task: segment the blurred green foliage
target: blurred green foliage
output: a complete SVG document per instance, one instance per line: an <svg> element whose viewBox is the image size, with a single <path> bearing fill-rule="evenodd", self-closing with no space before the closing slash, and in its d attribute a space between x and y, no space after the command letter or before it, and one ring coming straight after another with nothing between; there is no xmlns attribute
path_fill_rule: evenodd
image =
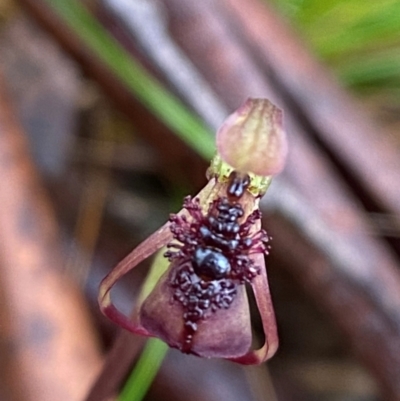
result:
<svg viewBox="0 0 400 401"><path fill-rule="evenodd" d="M380 92L389 95L395 95L400 106L400 0L382 0L378 2L359 0L274 0L276 6L282 10L309 43L313 49L337 74L344 84L355 89L369 93L375 93Z"/></svg>

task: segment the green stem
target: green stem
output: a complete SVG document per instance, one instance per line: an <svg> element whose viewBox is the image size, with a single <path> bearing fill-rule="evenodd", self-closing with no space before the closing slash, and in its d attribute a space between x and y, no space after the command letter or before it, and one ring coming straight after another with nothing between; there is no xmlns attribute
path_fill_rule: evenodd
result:
<svg viewBox="0 0 400 401"><path fill-rule="evenodd" d="M147 341L140 358L122 390L118 398L118 401L141 401L146 394L157 373L168 350L168 346L163 342L157 339L151 339Z"/></svg>

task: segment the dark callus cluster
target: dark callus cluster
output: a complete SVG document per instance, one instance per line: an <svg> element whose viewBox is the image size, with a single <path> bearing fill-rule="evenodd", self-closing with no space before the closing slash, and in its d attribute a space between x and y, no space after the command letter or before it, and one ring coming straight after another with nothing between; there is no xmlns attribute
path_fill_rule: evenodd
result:
<svg viewBox="0 0 400 401"><path fill-rule="evenodd" d="M175 240L167 246L171 249L164 255L178 267L171 272L168 283L173 290L173 302L179 302L183 308L184 329L183 338L183 351L190 352L193 339L201 321L220 309L228 309L234 300L237 293L237 286L251 281L259 272L259 267L255 265L250 257L251 254L266 252L267 248L268 236L264 230L252 232L255 222L261 218L261 214L258 210L249 215L244 222L240 222L245 214L240 202L250 182L248 175L243 175L233 172L230 177L226 195L218 198L211 203L208 212L204 214L197 199L186 197L183 207L188 211L188 216L182 215L171 215L170 220L171 224L170 228Z"/></svg>

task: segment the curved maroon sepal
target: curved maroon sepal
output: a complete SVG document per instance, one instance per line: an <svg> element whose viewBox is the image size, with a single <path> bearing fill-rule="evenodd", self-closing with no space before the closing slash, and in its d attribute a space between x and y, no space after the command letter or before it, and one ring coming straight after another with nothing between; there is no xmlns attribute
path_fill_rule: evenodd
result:
<svg viewBox="0 0 400 401"><path fill-rule="evenodd" d="M136 318L132 319L122 313L112 304L102 308L102 313L115 323L121 327L133 333L140 335L147 336L151 336L149 332L138 322Z"/></svg>
<svg viewBox="0 0 400 401"><path fill-rule="evenodd" d="M138 265L141 262L150 256L168 243L173 238L169 227L169 223L167 223L140 244L119 263L103 280L100 284L98 302L102 313L117 324L131 332L142 335L150 336L150 333L141 325L136 317L132 318L124 314L117 309L112 302L110 292L115 283L123 276Z"/></svg>
<svg viewBox="0 0 400 401"><path fill-rule="evenodd" d="M263 254L256 254L251 257L258 266L262 266L260 274L255 278L253 280L252 287L261 318L265 337L264 345L259 350L252 350L242 356L235 358L230 358L229 360L246 365L260 364L271 358L276 352L278 348L279 342L276 321L270 293Z"/></svg>

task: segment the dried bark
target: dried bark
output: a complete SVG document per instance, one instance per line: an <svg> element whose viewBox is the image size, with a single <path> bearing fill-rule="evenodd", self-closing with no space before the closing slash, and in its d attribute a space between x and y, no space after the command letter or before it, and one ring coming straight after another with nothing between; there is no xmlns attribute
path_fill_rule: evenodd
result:
<svg viewBox="0 0 400 401"><path fill-rule="evenodd" d="M144 337L135 336L131 333L126 331L121 331L115 340L113 345L106 357L103 369L93 384L84 401L96 401L109 400L117 395L119 389L123 384L126 377L131 368L134 361L137 357L145 341Z"/></svg>
<svg viewBox="0 0 400 401"><path fill-rule="evenodd" d="M352 268L351 263L352 253L349 262L342 267L340 262L331 257L319 247L312 235L301 236L297 235L299 220L304 220L301 225L309 225L310 229L321 234L324 230L324 223L305 202L289 189L280 187L285 200L265 218L265 225L274 239L273 255L278 258L278 264L292 274L297 282L314 298L316 304L341 331L347 341L364 366L368 368L379 384L386 400L394 401L399 399L400 389L398 379L400 372L400 338L397 325L393 324L392 317L387 309L377 305L371 297L368 288L348 274L348 270ZM364 274L372 276L371 268L379 272L382 266L378 263L365 266ZM270 201L275 205L275 200L272 195ZM289 206L290 203L297 203L297 207ZM292 210L296 210L300 214L294 215ZM265 199L264 206L268 205L268 199ZM334 241L334 238L327 238L327 241ZM386 288L380 288L383 293ZM379 290L379 281L376 286Z"/></svg>
<svg viewBox="0 0 400 401"><path fill-rule="evenodd" d="M98 344L83 297L76 285L63 274L60 268L63 262L57 238L57 226L50 206L30 158L26 139L13 115L5 90L4 82L0 76L0 172L2 179L0 183L0 236L1 292L5 302L2 306L2 311L6 316L6 326L0 331L1 344L5 345L9 358L6 368L8 384L17 389L14 393L16 400L66 400L81 400L101 366Z"/></svg>

